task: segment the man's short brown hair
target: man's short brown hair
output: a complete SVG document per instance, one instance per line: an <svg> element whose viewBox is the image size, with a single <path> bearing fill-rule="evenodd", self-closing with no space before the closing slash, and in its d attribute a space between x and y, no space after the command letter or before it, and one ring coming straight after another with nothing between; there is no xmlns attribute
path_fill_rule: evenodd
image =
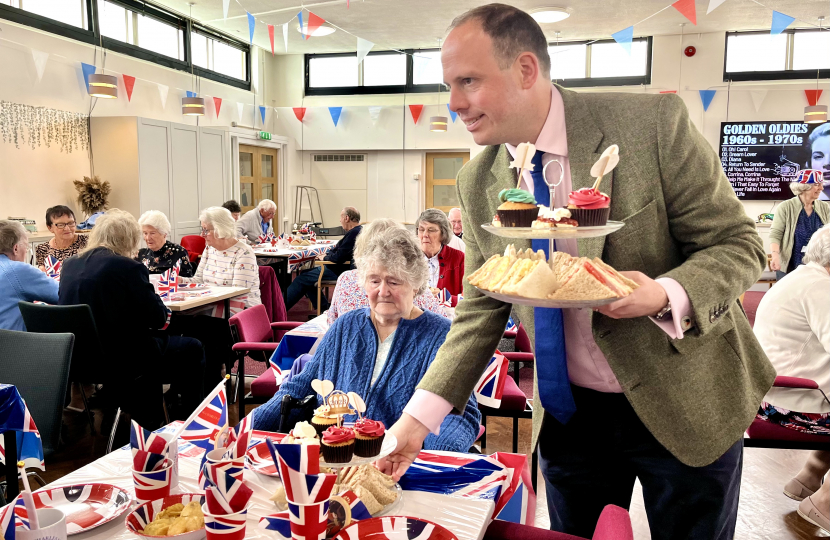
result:
<svg viewBox="0 0 830 540"><path fill-rule="evenodd" d="M351 222L359 223L361 218L359 212L356 208L352 207L345 207L343 210Z"/></svg>
<svg viewBox="0 0 830 540"><path fill-rule="evenodd" d="M496 3L476 7L454 18L447 32L468 22L478 22L484 31L492 40L495 55L501 69L507 69L522 52L531 52L536 56L539 62L541 72L549 79L551 66L547 39L537 22L526 12L512 6Z"/></svg>

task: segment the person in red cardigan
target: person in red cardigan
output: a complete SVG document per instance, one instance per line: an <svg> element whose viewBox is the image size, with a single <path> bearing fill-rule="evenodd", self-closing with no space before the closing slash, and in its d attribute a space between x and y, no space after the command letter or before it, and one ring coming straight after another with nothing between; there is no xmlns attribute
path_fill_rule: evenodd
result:
<svg viewBox="0 0 830 540"><path fill-rule="evenodd" d="M453 296L452 305L455 306L457 302L457 296L462 293L463 287L462 283L464 272L464 253L447 245L453 234L448 218L441 210L432 208L424 211L419 217L416 223L416 228L419 244L427 259L430 273L428 285L435 292L447 289Z"/></svg>

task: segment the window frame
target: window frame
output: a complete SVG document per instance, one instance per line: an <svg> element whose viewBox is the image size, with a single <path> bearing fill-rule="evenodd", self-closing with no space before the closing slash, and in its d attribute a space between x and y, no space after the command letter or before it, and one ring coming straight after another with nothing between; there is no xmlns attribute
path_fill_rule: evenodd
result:
<svg viewBox="0 0 830 540"><path fill-rule="evenodd" d="M97 1L87 0L87 23L88 29L84 29L27 11L23 9L0 4L0 19L6 20L88 44L95 44L96 40L93 23L97 18Z"/></svg>
<svg viewBox="0 0 830 540"><path fill-rule="evenodd" d="M787 48L785 54L785 70L761 71L731 72L726 71L728 50L729 36L770 34L769 30L751 31L738 31L726 32L724 44L723 69L723 82L761 81L816 79L817 73L820 80L830 78L830 68L802 70L793 70L792 65L794 53L794 35L798 33L828 31L817 29L785 29L782 33L787 34Z"/></svg>
<svg viewBox="0 0 830 540"><path fill-rule="evenodd" d="M604 87L609 86L629 86L650 85L652 77L653 36L643 36L632 39L632 43L646 41L646 74L641 76L605 77L590 77L590 65L593 58L591 46L595 44L616 43L613 39L590 40L559 42L559 45L587 45L586 60L586 71L589 75L583 78L563 79L552 79L552 82L566 88ZM556 41L548 44L549 48L557 46Z"/></svg>

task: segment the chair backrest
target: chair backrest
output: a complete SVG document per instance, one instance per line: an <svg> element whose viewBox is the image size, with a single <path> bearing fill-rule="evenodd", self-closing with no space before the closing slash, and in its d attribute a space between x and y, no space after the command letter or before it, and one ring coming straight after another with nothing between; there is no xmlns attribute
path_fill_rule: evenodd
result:
<svg viewBox="0 0 830 540"><path fill-rule="evenodd" d="M742 304L744 311L751 326L754 326L757 309L766 291L746 291Z"/></svg>
<svg viewBox="0 0 830 540"><path fill-rule="evenodd" d="M64 404L67 388L74 338L71 333L40 334L41 333L0 330L0 382L15 385L25 401L40 434L45 456L51 455L57 448L59 443Z"/></svg>
<svg viewBox="0 0 830 540"><path fill-rule="evenodd" d="M515 342L515 347L516 351L521 352L531 353L533 352L529 338L529 337L522 323L518 326Z"/></svg>
<svg viewBox="0 0 830 540"><path fill-rule="evenodd" d="M237 328L241 340L245 342L265 342L272 341L272 332L266 309L260 304L244 310L238 313L229 319L229 323Z"/></svg>
<svg viewBox="0 0 830 540"><path fill-rule="evenodd" d="M269 321L274 321L273 314L273 290L275 278L275 272L270 266L260 265L258 268L260 288L260 295L262 304L265 308L268 316Z"/></svg>
<svg viewBox="0 0 830 540"><path fill-rule="evenodd" d="M196 252L199 254L203 253L206 245L206 241L205 238L199 235L186 235L181 238L181 244L185 249L189 251Z"/></svg>
<svg viewBox="0 0 830 540"><path fill-rule="evenodd" d="M103 383L109 370L106 369L103 351L95 322L90 308L87 304L58 306L18 302L19 308L28 332L50 333L70 333L75 336L70 374L70 380L75 382L98 383Z"/></svg>

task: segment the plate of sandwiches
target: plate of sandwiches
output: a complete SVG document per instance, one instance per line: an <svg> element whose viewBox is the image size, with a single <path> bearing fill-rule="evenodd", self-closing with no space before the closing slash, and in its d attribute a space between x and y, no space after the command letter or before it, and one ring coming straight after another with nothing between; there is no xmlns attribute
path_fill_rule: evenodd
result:
<svg viewBox="0 0 830 540"><path fill-rule="evenodd" d="M539 228L535 227L513 227L495 226L491 223L487 223L480 225L483 229L493 234L501 237L531 239L562 239L571 238L578 239L605 236L618 230L624 226L624 222L618 221L608 221L606 225L598 226L563 226Z"/></svg>
<svg viewBox="0 0 830 540"><path fill-rule="evenodd" d="M511 243L502 255L494 255L466 279L486 296L508 303L553 308L591 308L611 303L631 294L639 285L624 276L598 258L573 257L563 252L554 252L549 262L541 249L534 253L531 249L517 251Z"/></svg>

